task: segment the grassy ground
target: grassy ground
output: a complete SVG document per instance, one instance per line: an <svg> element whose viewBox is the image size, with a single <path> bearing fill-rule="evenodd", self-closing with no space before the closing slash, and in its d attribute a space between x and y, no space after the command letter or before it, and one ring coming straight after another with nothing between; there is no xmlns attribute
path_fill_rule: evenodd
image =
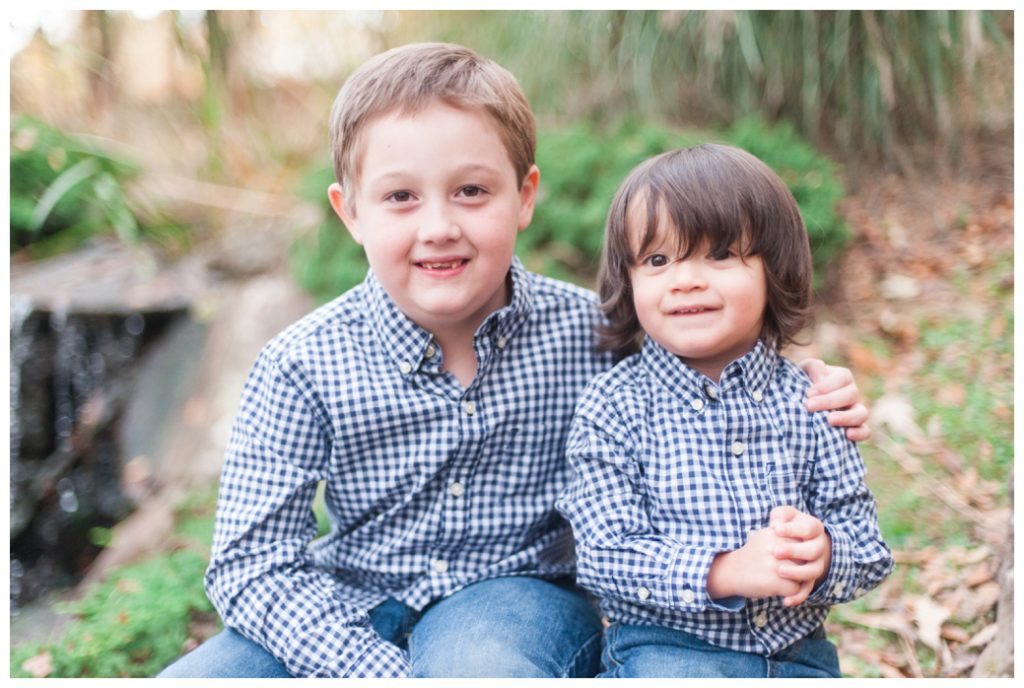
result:
<svg viewBox="0 0 1024 688"><path fill-rule="evenodd" d="M822 305L812 345L805 351L851 367L873 411L873 439L862 446L884 533L898 560L897 572L878 589L857 602L834 609L828 624L829 635L838 645L844 672L851 676L967 676L996 633L996 602L1001 591L997 574L1012 506L1013 420L1013 320L1012 193L963 184L915 192L898 179L880 179L845 202L844 215L858 238L837 267L831 301ZM13 676L147 676L219 629L216 618L202 594L201 580L212 524L213 492L206 492L179 506L179 528L166 553L122 569L68 610L79 619L51 644L12 644L11 664Z"/></svg>
<svg viewBox="0 0 1024 688"><path fill-rule="evenodd" d="M893 577L865 599L833 610L828 629L840 648L844 672L856 676L969 676L981 652L997 634L995 606L1000 594L999 567L1008 539L1012 505L1013 423L1013 196L986 186L961 185L917 191L898 179L883 179L846 202L845 213L858 239L838 267L843 292L833 307L822 310L815 345L826 360L845 360L855 371L860 387L871 400L873 439L861 448L869 469L869 483L878 500L881 527L899 562Z"/></svg>

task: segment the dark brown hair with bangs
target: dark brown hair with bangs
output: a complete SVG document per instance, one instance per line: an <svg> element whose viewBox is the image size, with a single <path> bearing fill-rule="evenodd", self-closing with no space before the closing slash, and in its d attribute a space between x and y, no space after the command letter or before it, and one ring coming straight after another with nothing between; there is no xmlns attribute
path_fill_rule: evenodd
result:
<svg viewBox="0 0 1024 688"><path fill-rule="evenodd" d="M621 184L610 207L598 278L601 307L610 322L599 328L599 346L622 357L639 351L644 336L634 306L630 272L638 257L658 237L659 209L664 208L680 245L688 256L707 240L711 253L719 253L739 244L742 256L760 255L766 275L767 302L761 335L775 349L793 341L810 317L812 266L807 233L795 199L779 176L754 156L738 148L715 144L704 145L665 152L638 165ZM639 253L630 241L629 222L645 218Z"/></svg>

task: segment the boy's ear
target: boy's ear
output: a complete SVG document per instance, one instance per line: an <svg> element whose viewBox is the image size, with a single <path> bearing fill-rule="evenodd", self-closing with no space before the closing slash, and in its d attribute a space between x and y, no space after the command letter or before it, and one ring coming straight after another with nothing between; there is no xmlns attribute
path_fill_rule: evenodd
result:
<svg viewBox="0 0 1024 688"><path fill-rule="evenodd" d="M362 243L356 220L355 213L350 210L350 206L346 203L342 188L339 184L335 182L328 187L327 193L332 208L345 225L350 234L357 243L361 245Z"/></svg>
<svg viewBox="0 0 1024 688"><path fill-rule="evenodd" d="M520 190L520 208L518 228L520 232L525 229L531 222L534 210L539 184L540 173L539 169L536 165L532 165L524 178L522 186Z"/></svg>

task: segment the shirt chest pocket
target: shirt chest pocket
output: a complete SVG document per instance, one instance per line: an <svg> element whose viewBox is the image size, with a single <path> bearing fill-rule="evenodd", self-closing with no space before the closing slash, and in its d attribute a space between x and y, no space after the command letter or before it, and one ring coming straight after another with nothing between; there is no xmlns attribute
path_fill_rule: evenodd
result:
<svg viewBox="0 0 1024 688"><path fill-rule="evenodd" d="M767 465L766 474L766 487L771 499L771 507L784 506L791 506L804 513L809 513L810 485L812 467L805 463L794 465L784 460Z"/></svg>

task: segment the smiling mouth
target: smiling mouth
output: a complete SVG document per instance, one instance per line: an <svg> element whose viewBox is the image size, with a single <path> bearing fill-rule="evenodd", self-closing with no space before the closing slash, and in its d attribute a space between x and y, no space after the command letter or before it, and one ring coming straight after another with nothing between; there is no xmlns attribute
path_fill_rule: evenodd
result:
<svg viewBox="0 0 1024 688"><path fill-rule="evenodd" d="M691 315L711 312L718 309L700 306L694 306L696 307L681 308L675 309L670 313L673 315Z"/></svg>
<svg viewBox="0 0 1024 688"><path fill-rule="evenodd" d="M416 263L417 266L429 270L443 271L444 270L453 270L469 262L468 259L458 259L449 261L437 262L422 261Z"/></svg>

